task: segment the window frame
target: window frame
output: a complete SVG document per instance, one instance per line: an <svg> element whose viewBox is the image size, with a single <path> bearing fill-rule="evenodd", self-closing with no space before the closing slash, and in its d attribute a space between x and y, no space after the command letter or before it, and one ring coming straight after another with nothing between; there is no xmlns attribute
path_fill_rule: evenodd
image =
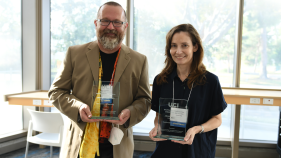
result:
<svg viewBox="0 0 281 158"><path fill-rule="evenodd" d="M50 55L51 57L50 48L50 0L22 0L22 41L30 41L28 42L22 42L22 61L23 91L28 91L41 89L42 90L48 90L51 84L51 73L50 66L51 68ZM244 0L236 0L239 4L238 7L236 39L235 64L236 63L234 74L234 82L235 87L240 87L240 79L241 57L242 38L243 16ZM133 29L134 7L134 0L127 0L127 17L129 25L127 29L126 45L133 49ZM238 139L239 145L234 150L238 151L239 147L265 148L272 149L276 149L276 142L272 141L261 141ZM26 109L31 107L23 107L23 120L24 128L21 132L0 138L0 143L4 141L8 141L19 137L25 135L30 118ZM149 138L147 133L133 133L135 141L144 141L152 144L156 144ZM240 115L241 105L236 105L232 110L232 114L235 118L236 122L240 120ZM218 139L217 146L231 146L232 139ZM136 146L135 150L146 150L146 147L137 145ZM234 130L234 134L237 134L237 129L239 134L239 123L238 128ZM50 111L50 108L46 108L45 111ZM35 28L32 32L30 28ZM232 128L237 126L232 124Z"/></svg>

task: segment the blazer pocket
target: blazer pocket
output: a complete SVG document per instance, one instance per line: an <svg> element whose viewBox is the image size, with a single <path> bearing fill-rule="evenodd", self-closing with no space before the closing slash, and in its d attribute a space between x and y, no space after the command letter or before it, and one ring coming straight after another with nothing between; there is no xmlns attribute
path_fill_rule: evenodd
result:
<svg viewBox="0 0 281 158"><path fill-rule="evenodd" d="M70 123L69 128L68 130L71 131L72 127L72 123Z"/></svg>
<svg viewBox="0 0 281 158"><path fill-rule="evenodd" d="M128 128L126 129L127 135L127 137L130 137L132 134L132 128Z"/></svg>
<svg viewBox="0 0 281 158"><path fill-rule="evenodd" d="M69 148L72 143L73 136L74 132L72 123L70 123L68 130L67 132L66 130L66 136L64 141L64 145L67 145L68 147Z"/></svg>

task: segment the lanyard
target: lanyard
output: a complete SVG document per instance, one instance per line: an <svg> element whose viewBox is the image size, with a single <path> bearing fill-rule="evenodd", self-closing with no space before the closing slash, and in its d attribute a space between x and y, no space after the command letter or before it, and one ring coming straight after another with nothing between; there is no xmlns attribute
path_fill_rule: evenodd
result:
<svg viewBox="0 0 281 158"><path fill-rule="evenodd" d="M187 102L189 102L189 100L193 87L194 82L193 81L192 85L189 95ZM173 81L173 101L174 99L174 79Z"/></svg>
<svg viewBox="0 0 281 158"><path fill-rule="evenodd" d="M119 56L121 48L122 47L120 47L118 52L114 66L114 68L110 82L110 85L113 86L114 82L114 78L117 65L117 63ZM101 68L102 68L102 62L101 59L99 63Z"/></svg>

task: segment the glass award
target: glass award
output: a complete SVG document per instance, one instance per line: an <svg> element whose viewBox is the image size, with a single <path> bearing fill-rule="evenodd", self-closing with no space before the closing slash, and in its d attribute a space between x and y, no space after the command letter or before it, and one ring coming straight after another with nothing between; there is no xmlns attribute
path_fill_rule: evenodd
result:
<svg viewBox="0 0 281 158"><path fill-rule="evenodd" d="M100 109L99 114L99 116L94 116L90 118L93 119L98 119L115 120L119 120L118 116L119 114L118 110L119 108L119 101L120 87L120 83L118 82L102 81L100 87L101 87L100 91L101 92L96 94L96 98L93 97L92 106L94 103L95 99L99 99L101 101L96 104L99 104ZM94 86L95 86L99 87L99 83L98 81L94 81ZM95 93L97 92L93 92L93 94Z"/></svg>
<svg viewBox="0 0 281 158"><path fill-rule="evenodd" d="M159 101L158 122L157 133L158 134L154 137L163 139L172 140L184 141L184 138L187 131L186 127L188 119L188 101L183 99L162 98L160 98Z"/></svg>

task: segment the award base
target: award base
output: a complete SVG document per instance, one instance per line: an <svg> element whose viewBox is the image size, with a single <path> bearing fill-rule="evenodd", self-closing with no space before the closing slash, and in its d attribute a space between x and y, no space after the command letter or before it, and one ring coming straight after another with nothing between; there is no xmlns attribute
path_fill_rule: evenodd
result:
<svg viewBox="0 0 281 158"><path fill-rule="evenodd" d="M165 135L158 135L153 138L156 138L164 139L171 140L184 141L184 137L177 136Z"/></svg>
<svg viewBox="0 0 281 158"><path fill-rule="evenodd" d="M91 119L97 119L110 120L119 120L119 118L117 117L111 117L107 116L109 117L105 116L103 117L91 117Z"/></svg>
<svg viewBox="0 0 281 158"><path fill-rule="evenodd" d="M158 138L170 140L184 141L184 138L187 131L186 127L187 125L188 115L188 111L187 100L183 99L162 98L159 98L159 103L158 120L157 135L153 138Z"/></svg>

